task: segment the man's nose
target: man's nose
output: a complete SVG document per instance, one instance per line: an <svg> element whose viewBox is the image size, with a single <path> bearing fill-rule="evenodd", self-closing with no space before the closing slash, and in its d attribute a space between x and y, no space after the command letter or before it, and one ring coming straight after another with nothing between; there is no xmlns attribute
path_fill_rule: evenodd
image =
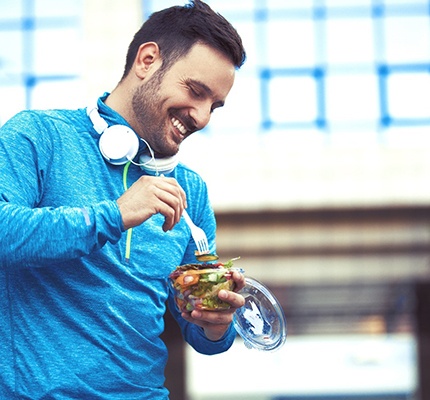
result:
<svg viewBox="0 0 430 400"><path fill-rule="evenodd" d="M190 111L190 116L194 121L198 130L199 130L203 129L209 122L211 117L212 108L211 110L212 105L206 104L200 104L200 105L194 108Z"/></svg>

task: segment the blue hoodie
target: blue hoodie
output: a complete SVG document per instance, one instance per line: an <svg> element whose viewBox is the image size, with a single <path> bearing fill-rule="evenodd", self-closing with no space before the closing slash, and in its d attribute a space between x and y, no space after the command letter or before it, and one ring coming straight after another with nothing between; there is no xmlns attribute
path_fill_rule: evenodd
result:
<svg viewBox="0 0 430 400"><path fill-rule="evenodd" d="M0 399L168 399L168 391L164 387L164 369L168 351L159 337L164 328L163 319L167 304L180 326L185 340L201 353L212 354L223 352L231 346L236 334L232 327L219 342L211 342L205 337L201 328L182 319L170 299L166 278L177 265L194 262L195 245L183 220L172 231L165 233L161 227L165 219L159 213L131 231L131 254L126 258L127 237L116 200L144 172L136 165L114 166L104 160L98 148L99 135L94 129L84 110L23 111L6 123L0 131ZM192 219L207 232L211 250L215 252L215 219L208 198L206 185L196 173L179 163L172 174L187 193L188 211ZM99 99L99 112L108 123L128 125L125 120Z"/></svg>

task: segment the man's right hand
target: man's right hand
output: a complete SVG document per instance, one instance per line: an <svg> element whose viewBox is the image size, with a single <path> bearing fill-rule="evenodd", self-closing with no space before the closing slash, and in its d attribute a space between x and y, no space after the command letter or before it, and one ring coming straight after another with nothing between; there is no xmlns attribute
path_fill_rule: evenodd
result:
<svg viewBox="0 0 430 400"><path fill-rule="evenodd" d="M137 226L141 224L155 214L160 213L165 217L165 221L163 225L163 231L171 230L179 221L183 211L187 206L185 192L174 178L147 176L140 177L117 201L122 217L123 222L125 229Z"/></svg>

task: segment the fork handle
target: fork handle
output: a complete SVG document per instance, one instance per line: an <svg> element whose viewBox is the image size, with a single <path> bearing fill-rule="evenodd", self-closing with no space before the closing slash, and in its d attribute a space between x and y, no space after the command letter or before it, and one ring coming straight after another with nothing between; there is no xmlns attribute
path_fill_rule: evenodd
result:
<svg viewBox="0 0 430 400"><path fill-rule="evenodd" d="M183 211L182 217L183 216L186 222L189 226L193 226L194 224L186 210L185 208Z"/></svg>

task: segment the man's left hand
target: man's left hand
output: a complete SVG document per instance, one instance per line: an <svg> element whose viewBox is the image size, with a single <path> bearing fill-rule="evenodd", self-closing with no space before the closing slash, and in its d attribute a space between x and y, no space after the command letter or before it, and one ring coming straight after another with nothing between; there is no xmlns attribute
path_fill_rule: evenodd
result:
<svg viewBox="0 0 430 400"><path fill-rule="evenodd" d="M233 319L233 315L237 309L243 306L245 302L244 297L236 292L240 291L245 285L245 277L239 272L235 271L232 277L236 283L234 291L221 290L218 295L220 299L230 304L231 306L228 310L216 311L194 310L190 313L182 313L182 317L186 320L202 327L208 339L215 341L220 340L231 324Z"/></svg>

